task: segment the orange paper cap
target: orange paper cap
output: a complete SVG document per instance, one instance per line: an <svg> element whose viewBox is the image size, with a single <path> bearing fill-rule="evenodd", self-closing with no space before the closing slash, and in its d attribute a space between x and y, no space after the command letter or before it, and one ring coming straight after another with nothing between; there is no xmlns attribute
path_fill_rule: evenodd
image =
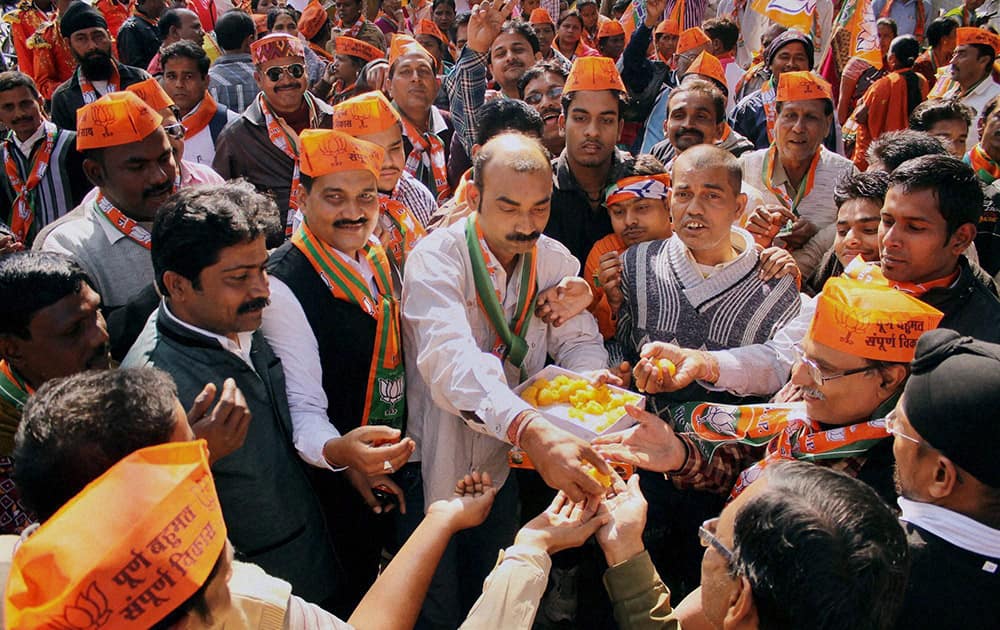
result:
<svg viewBox="0 0 1000 630"><path fill-rule="evenodd" d="M334 106L333 121L333 129L358 137L374 133L378 133L400 123L400 116L380 90L357 95Z"/></svg>
<svg viewBox="0 0 1000 630"><path fill-rule="evenodd" d="M415 54L423 54L430 60L432 67L436 67L437 60L421 45L411 36L403 34L393 34L388 54L388 61L390 68L400 57Z"/></svg>
<svg viewBox="0 0 1000 630"><path fill-rule="evenodd" d="M297 25L298 32L308 39L312 39L322 28L329 18L327 12L317 0L311 0L303 10Z"/></svg>
<svg viewBox="0 0 1000 630"><path fill-rule="evenodd" d="M433 21L425 19L421 19L418 23L413 35L429 35L438 39L443 45L447 46L448 40Z"/></svg>
<svg viewBox="0 0 1000 630"><path fill-rule="evenodd" d="M721 63L718 58L706 51L702 51L689 67L686 74L696 74L708 77L718 82L723 86L728 86L724 70Z"/></svg>
<svg viewBox="0 0 1000 630"><path fill-rule="evenodd" d="M598 39L620 35L624 35L625 33L621 23L615 20L610 20L600 25L597 38Z"/></svg>
<svg viewBox="0 0 1000 630"><path fill-rule="evenodd" d="M782 73L778 83L776 101L781 102L788 102L821 99L833 101L832 89L829 83L822 78L810 71L791 71Z"/></svg>
<svg viewBox="0 0 1000 630"><path fill-rule="evenodd" d="M1000 55L1000 37L982 28L970 27L959 27L957 30L957 45L979 44L991 47L997 55Z"/></svg>
<svg viewBox="0 0 1000 630"><path fill-rule="evenodd" d="M913 360L918 338L926 331L936 328L943 316L940 311L907 294L877 282L870 282L839 276L828 280L818 298L808 337L814 341L852 355L873 360L903 363Z"/></svg>
<svg viewBox="0 0 1000 630"><path fill-rule="evenodd" d="M698 47L710 43L710 39L700 27L692 27L682 32L679 37L676 50L676 54L682 54Z"/></svg>
<svg viewBox="0 0 1000 630"><path fill-rule="evenodd" d="M589 91L612 90L622 92L627 92L613 59L605 57L594 56L592 57L579 57L574 61L563 90L564 94L579 91Z"/></svg>
<svg viewBox="0 0 1000 630"><path fill-rule="evenodd" d="M298 38L286 33L273 33L254 41L250 47L250 51L254 65L261 66L274 59L289 57L300 57L304 59L305 54L303 43Z"/></svg>
<svg viewBox="0 0 1000 630"><path fill-rule="evenodd" d="M173 100L164 90L159 82L154 78L150 78L141 82L125 87L126 91L132 92L141 98L149 107L158 112L175 104Z"/></svg>
<svg viewBox="0 0 1000 630"><path fill-rule="evenodd" d="M529 19L529 24L549 24L554 26L555 23L547 9L541 8L532 9Z"/></svg>
<svg viewBox="0 0 1000 630"><path fill-rule="evenodd" d="M343 35L337 37L335 43L335 52L338 54L347 55L360 58L368 62L384 57L385 55L383 51L376 47L360 40Z"/></svg>
<svg viewBox="0 0 1000 630"><path fill-rule="evenodd" d="M314 129L306 129L300 135L301 145L300 168L301 172L311 177L317 177L336 172L356 170L367 170L377 178L379 176L384 155L384 150L376 144L355 138L341 131Z"/></svg>
<svg viewBox="0 0 1000 630"><path fill-rule="evenodd" d="M666 19L657 24L653 34L662 34L679 36L680 32L679 23L674 20Z"/></svg>
<svg viewBox="0 0 1000 630"><path fill-rule="evenodd" d="M98 628L124 630L149 628L180 606L205 583L224 548L227 532L209 465L205 440L151 446L128 455L87 486L21 544L14 555L6 588L5 611L7 627L13 630L47 628Z"/></svg>
<svg viewBox="0 0 1000 630"><path fill-rule="evenodd" d="M77 150L84 150L118 146L141 141L159 128L162 122L162 116L145 103L140 97L130 91L110 93L77 110Z"/></svg>

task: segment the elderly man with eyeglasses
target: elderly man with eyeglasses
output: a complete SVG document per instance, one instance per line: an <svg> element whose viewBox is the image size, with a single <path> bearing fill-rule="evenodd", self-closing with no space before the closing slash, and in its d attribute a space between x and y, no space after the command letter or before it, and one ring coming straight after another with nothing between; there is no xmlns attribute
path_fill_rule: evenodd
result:
<svg viewBox="0 0 1000 630"><path fill-rule="evenodd" d="M297 207L292 191L299 186L299 134L306 129L332 128L332 107L307 93L308 79L306 75L304 45L299 39L283 33L274 33L251 43L250 50L255 66L255 79L262 90L239 119L229 124L219 136L215 146L214 169L225 179L243 177L250 181L260 192L273 195L279 208L286 235L290 235L292 223ZM281 245L283 234L268 236L268 247Z"/></svg>

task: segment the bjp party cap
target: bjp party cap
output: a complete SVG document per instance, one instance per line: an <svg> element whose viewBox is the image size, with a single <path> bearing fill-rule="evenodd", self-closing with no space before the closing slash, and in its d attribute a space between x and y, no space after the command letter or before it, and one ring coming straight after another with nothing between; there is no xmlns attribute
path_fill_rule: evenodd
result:
<svg viewBox="0 0 1000 630"><path fill-rule="evenodd" d="M335 53L345 55L362 58L366 63L386 56L383 51L376 47L360 40L343 35L336 37L335 46Z"/></svg>
<svg viewBox="0 0 1000 630"><path fill-rule="evenodd" d="M341 131L317 129L307 129L300 134L301 148L300 169L303 174L314 178L337 172L357 170L367 170L378 178L385 153L381 146L355 138Z"/></svg>
<svg viewBox="0 0 1000 630"><path fill-rule="evenodd" d="M605 205L609 206L620 202L638 198L664 200L669 195L671 183L670 175L665 173L650 175L637 175L626 177L609 186L605 192Z"/></svg>
<svg viewBox="0 0 1000 630"><path fill-rule="evenodd" d="M909 295L888 286L880 281L867 281L841 276L828 280L817 300L815 313L808 334L813 341L852 355L872 360L902 363L913 360L918 338L925 332L936 328L943 315L940 311Z"/></svg>
<svg viewBox="0 0 1000 630"><path fill-rule="evenodd" d="M131 453L89 484L20 545L15 552L6 589L5 608L7 627L12 630L47 628L100 628L104 630L148 629L183 603L205 583L224 548L227 532L210 470L205 440L156 445Z"/></svg>
<svg viewBox="0 0 1000 630"><path fill-rule="evenodd" d="M592 57L579 57L574 61L563 90L564 94L580 91L592 91L611 90L621 92L627 92L613 59L605 57L594 56Z"/></svg>
<svg viewBox="0 0 1000 630"><path fill-rule="evenodd" d="M832 89L829 83L822 78L810 71L791 71L782 73L778 81L776 100L780 102L789 102L822 99L833 101Z"/></svg>
<svg viewBox="0 0 1000 630"><path fill-rule="evenodd" d="M429 35L434 37L440 41L442 45L447 46L448 40L433 21L425 19L421 19L418 23L413 35Z"/></svg>
<svg viewBox="0 0 1000 630"><path fill-rule="evenodd" d="M710 78L728 89L724 70L721 63L718 58L706 51L702 51L689 67L686 74L698 74Z"/></svg>
<svg viewBox="0 0 1000 630"><path fill-rule="evenodd" d="M665 19L658 24L654 30L654 35L658 34L679 36L681 31L680 30L678 21L669 19Z"/></svg>
<svg viewBox="0 0 1000 630"><path fill-rule="evenodd" d="M679 37L675 53L679 55L703 45L710 43L710 39L700 27L692 27L682 32Z"/></svg>
<svg viewBox="0 0 1000 630"><path fill-rule="evenodd" d="M609 37L620 35L624 35L625 33L621 23L615 20L610 20L601 24L601 25L598 31L598 40Z"/></svg>
<svg viewBox="0 0 1000 630"><path fill-rule="evenodd" d="M77 150L84 150L118 146L141 141L159 128L162 122L162 116L148 105L138 96L130 91L110 93L77 110Z"/></svg>
<svg viewBox="0 0 1000 630"><path fill-rule="evenodd" d="M555 24L548 10L543 8L537 8L532 10L529 19L529 24L549 24L554 26Z"/></svg>
<svg viewBox="0 0 1000 630"><path fill-rule="evenodd" d="M126 87L126 91L134 93L150 107L158 112L175 104L173 100L164 90L158 81L154 77Z"/></svg>
<svg viewBox="0 0 1000 630"><path fill-rule="evenodd" d="M333 121L333 129L344 132L356 137L380 132L400 123L400 118L398 113L381 91L374 91L361 94L346 100L334 106Z"/></svg>
<svg viewBox="0 0 1000 630"><path fill-rule="evenodd" d="M388 56L389 67L393 66L398 60L401 57L413 54L422 54L426 56L433 66L436 66L436 59L421 45L411 36L403 34L394 34L391 41Z"/></svg>
<svg viewBox="0 0 1000 630"><path fill-rule="evenodd" d="M978 44L987 46L992 48L996 54L1000 55L1000 37L982 28L970 27L959 27L957 30L957 45L961 45Z"/></svg>
<svg viewBox="0 0 1000 630"><path fill-rule="evenodd" d="M290 57L300 57L304 59L304 45L298 38L286 33L274 33L254 41L249 48L254 65L261 66L274 59Z"/></svg>
<svg viewBox="0 0 1000 630"><path fill-rule="evenodd" d="M298 22L297 27L298 32L308 39L312 39L322 28L329 18L327 12L317 0L311 0L303 10Z"/></svg>

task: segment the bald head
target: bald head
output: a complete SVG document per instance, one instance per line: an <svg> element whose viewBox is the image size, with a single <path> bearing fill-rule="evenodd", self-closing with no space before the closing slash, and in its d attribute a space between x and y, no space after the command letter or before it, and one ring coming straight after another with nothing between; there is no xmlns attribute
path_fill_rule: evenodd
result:
<svg viewBox="0 0 1000 630"><path fill-rule="evenodd" d="M739 160L730 152L715 146L702 144L692 147L679 155L674 161L672 169L675 173L682 169L702 170L719 168L724 169L728 177L729 183L734 193L739 193L742 187L742 170Z"/></svg>
<svg viewBox="0 0 1000 630"><path fill-rule="evenodd" d="M538 139L516 132L510 132L494 137L481 147L474 161L473 178L477 187L482 191L486 173L501 170L507 170L517 173L544 173L547 177L551 177L551 163L549 154Z"/></svg>

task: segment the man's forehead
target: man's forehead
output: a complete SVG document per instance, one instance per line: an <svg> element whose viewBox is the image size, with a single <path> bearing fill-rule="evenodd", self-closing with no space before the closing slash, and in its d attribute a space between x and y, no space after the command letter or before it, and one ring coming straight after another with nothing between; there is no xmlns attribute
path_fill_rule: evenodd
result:
<svg viewBox="0 0 1000 630"><path fill-rule="evenodd" d="M29 321L29 329L33 329L37 332L57 332L58 328L78 318L87 311L87 303L99 299L96 293L85 281L82 281L77 291L71 292L60 298L51 304L36 311Z"/></svg>
<svg viewBox="0 0 1000 630"><path fill-rule="evenodd" d="M569 111L579 110L594 114L613 110L617 112L618 106L618 99L615 93L610 90L582 90L575 92L571 103L569 107Z"/></svg>
<svg viewBox="0 0 1000 630"><path fill-rule="evenodd" d="M400 56L395 63L395 69L397 73L402 70L412 69L418 66L425 66L432 71L434 70L434 64L429 57L421 52L412 52Z"/></svg>
<svg viewBox="0 0 1000 630"><path fill-rule="evenodd" d="M515 32L501 32L494 40L490 48L493 50L502 47L509 47L519 43L526 45L530 45L529 41L523 34Z"/></svg>
<svg viewBox="0 0 1000 630"><path fill-rule="evenodd" d="M304 63L304 58L297 56L288 56L284 57L277 57L268 60L261 65L259 67L262 72L266 72L267 69L277 66L284 66L296 63Z"/></svg>
<svg viewBox="0 0 1000 630"><path fill-rule="evenodd" d="M375 176L369 171L361 169L354 169L325 174L315 179L313 188L322 191L342 191L348 193L357 193L375 189L377 184Z"/></svg>
<svg viewBox="0 0 1000 630"><path fill-rule="evenodd" d="M0 91L0 102L16 102L24 100L35 100L34 96L26 86L17 86L7 90Z"/></svg>
<svg viewBox="0 0 1000 630"><path fill-rule="evenodd" d="M546 72L531 79L525 86L525 93L536 90L547 90L549 87L565 85L566 79L557 74L549 72Z"/></svg>

